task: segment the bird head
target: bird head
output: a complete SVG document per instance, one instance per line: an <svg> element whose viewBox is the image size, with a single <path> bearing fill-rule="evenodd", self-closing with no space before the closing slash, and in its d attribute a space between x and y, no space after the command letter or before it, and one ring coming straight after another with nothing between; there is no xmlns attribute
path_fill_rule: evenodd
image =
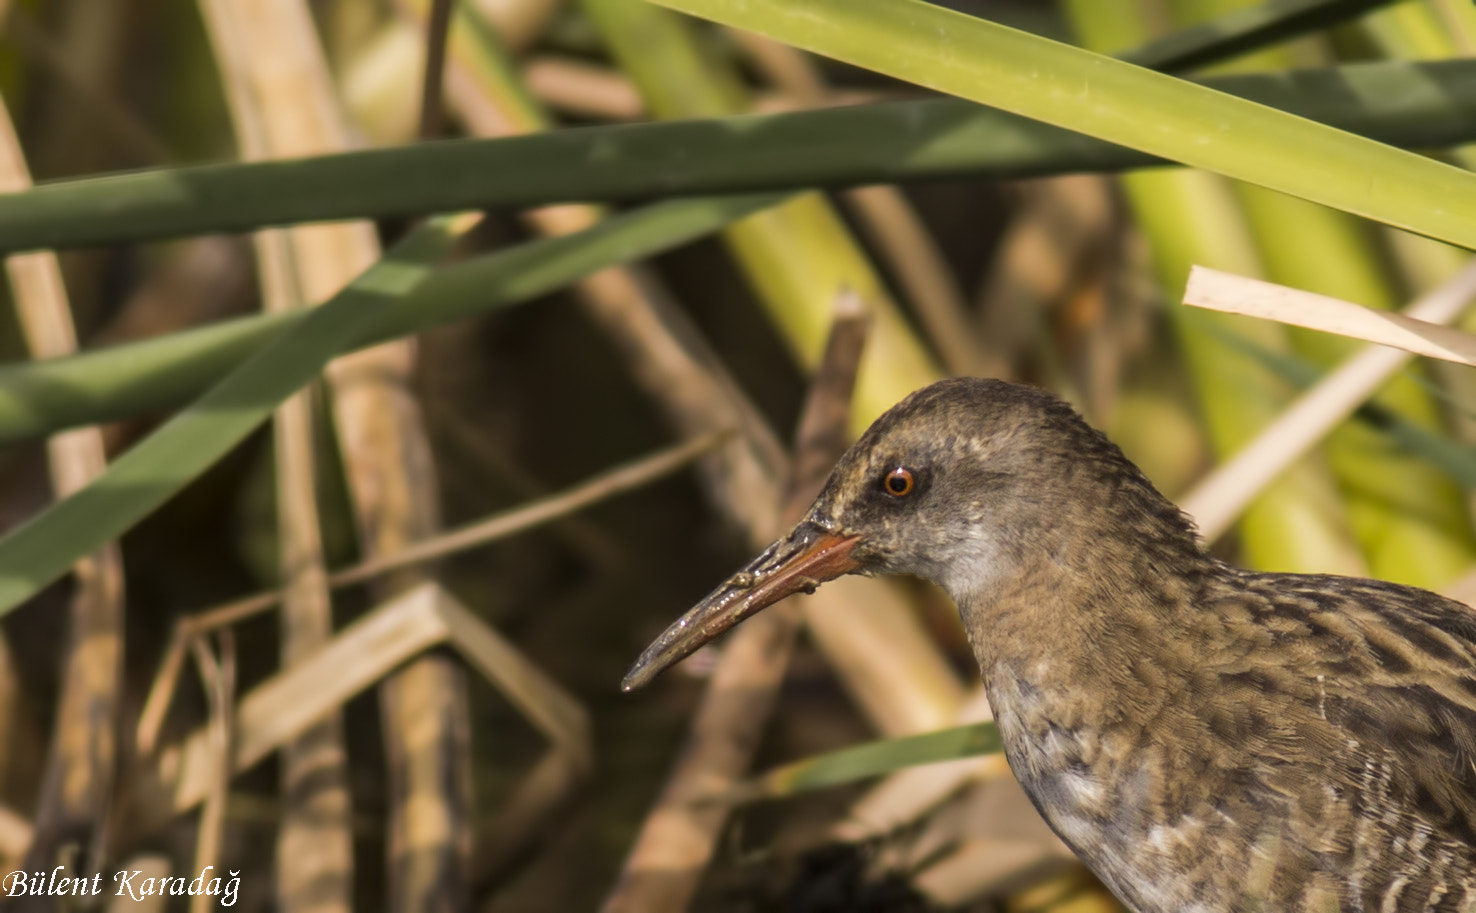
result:
<svg viewBox="0 0 1476 913"><path fill-rule="evenodd" d="M1187 521L1100 432L1093 429L1064 401L1038 388L994 380L956 377L918 390L880 417L840 459L817 499L795 526L675 622L644 652L623 681L624 690L635 689L743 619L795 592L811 592L824 582L846 574L907 574L934 581L963 606L1023 567L1030 558L1073 562L1084 537L1111 536L1113 526L1143 514L1179 527L1192 545L1193 532Z"/></svg>

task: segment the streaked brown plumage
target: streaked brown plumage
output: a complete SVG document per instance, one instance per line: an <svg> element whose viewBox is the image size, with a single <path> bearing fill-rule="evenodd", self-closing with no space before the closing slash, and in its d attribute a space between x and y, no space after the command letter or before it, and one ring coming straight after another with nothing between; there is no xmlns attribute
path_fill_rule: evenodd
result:
<svg viewBox="0 0 1476 913"><path fill-rule="evenodd" d="M822 494L796 528L672 626L642 657L625 681L634 688L755 610L844 573L910 573L939 583L958 603L1000 728L1011 767L1050 825L1127 905L1143 913L1206 911L1476 911L1476 610L1426 591L1377 581L1328 576L1254 573L1228 566L1205 552L1189 521L1106 439L1059 399L1038 389L996 381L955 378L920 390L880 418L839 462Z"/></svg>

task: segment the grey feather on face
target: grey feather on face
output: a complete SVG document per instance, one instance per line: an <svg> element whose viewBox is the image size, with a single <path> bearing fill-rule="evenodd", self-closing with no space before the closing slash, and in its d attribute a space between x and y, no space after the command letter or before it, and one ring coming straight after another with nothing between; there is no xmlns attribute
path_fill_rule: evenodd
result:
<svg viewBox="0 0 1476 913"><path fill-rule="evenodd" d="M957 378L919 390L880 418L843 456L809 515L812 522L862 538L854 555L868 573L911 574L938 583L960 604L967 604L997 586L1043 553L1072 563L1081 543L1107 534L1126 517L1161 523L1166 515L1181 532L1180 548L1198 551L1190 522L1168 503L1114 445L1056 397L1038 389L997 381ZM916 479L914 489L902 498L886 491L886 476L901 467ZM1125 476L1106 490L1083 480Z"/></svg>

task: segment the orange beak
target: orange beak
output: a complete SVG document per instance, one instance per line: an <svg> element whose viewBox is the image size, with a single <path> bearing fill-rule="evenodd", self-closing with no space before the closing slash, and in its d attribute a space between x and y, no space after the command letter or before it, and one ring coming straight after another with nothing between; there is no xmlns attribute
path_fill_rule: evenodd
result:
<svg viewBox="0 0 1476 913"><path fill-rule="evenodd" d="M622 681L622 690L629 691L645 686L657 675L751 615L799 591L810 593L821 583L860 569L860 564L850 556L860 536L844 536L828 532L809 522L801 522L790 534L776 542L681 617L644 651Z"/></svg>

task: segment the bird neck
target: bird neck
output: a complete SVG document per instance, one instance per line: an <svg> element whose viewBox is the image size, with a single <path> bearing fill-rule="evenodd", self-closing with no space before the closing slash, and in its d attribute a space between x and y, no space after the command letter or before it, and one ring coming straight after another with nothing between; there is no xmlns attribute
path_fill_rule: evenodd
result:
<svg viewBox="0 0 1476 913"><path fill-rule="evenodd" d="M989 586L954 595L967 628L974 633L973 649L987 680L993 667L1007 668L1012 675L1032 676L1037 668L1053 667L1074 688L1101 677L1104 687L1148 652L1176 637L1191 623L1206 586L1225 567L1203 551L1187 524L1140 516L1133 522L1064 523L1036 533L1027 551L995 564L998 570Z"/></svg>

